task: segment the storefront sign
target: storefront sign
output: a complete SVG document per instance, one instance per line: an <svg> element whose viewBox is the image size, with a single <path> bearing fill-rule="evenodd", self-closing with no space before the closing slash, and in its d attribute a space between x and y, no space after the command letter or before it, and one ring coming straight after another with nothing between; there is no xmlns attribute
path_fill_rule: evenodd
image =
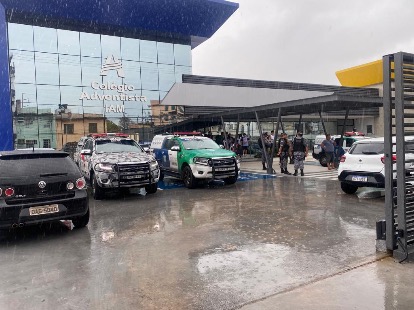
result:
<svg viewBox="0 0 414 310"><path fill-rule="evenodd" d="M96 100L103 101L101 100L112 101L132 101L147 102L147 97L132 93L135 89L134 85L124 84L126 83L118 84L114 82L99 83L101 82L91 81L91 87L94 91L91 93L85 91L81 93L79 100ZM107 57L105 62L102 66L100 76L107 76L108 71L116 70L118 77L123 78L125 77L124 70L123 72L122 62L112 55ZM125 112L123 103L116 105L106 105L105 108L106 112L123 113ZM100 91L116 91L118 94L105 94Z"/></svg>

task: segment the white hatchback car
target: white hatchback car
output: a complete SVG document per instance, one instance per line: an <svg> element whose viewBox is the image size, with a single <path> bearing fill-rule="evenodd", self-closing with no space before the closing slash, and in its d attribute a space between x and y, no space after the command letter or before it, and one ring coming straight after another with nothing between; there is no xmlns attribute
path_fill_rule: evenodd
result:
<svg viewBox="0 0 414 310"><path fill-rule="evenodd" d="M341 189L348 194L352 194L356 192L359 187L369 187L384 188L385 186L384 148L384 137L380 138L375 138L356 141L345 155L341 158L338 170L338 178L341 182ZM406 168L412 171L414 167L413 163L406 164ZM406 153L406 158L414 158L414 154ZM406 137L406 140L414 140L414 137ZM396 160L395 155L392 160ZM396 179L396 173L393 178ZM395 139L392 140L395 144Z"/></svg>

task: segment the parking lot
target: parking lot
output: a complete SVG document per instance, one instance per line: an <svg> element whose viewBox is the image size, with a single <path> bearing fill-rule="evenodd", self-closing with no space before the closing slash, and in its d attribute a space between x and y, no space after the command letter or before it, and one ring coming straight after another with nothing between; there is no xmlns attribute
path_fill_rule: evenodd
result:
<svg viewBox="0 0 414 310"><path fill-rule="evenodd" d="M1 272L0 309L130 309L234 309L273 295L282 293L345 271L351 267L375 261L381 256L375 252L375 222L383 217L383 198L378 195L363 198L342 193L338 183L329 179L286 176L269 176L258 173L259 161L242 162L243 173L240 181L231 186L206 186L191 190L181 187L180 182L167 179L156 194L145 196L143 192L136 191L124 196L114 194L105 200L96 201L90 198L91 220L86 229L72 229L71 222L59 222L53 225L20 228L9 233L0 245ZM308 161L305 171L322 169Z"/></svg>

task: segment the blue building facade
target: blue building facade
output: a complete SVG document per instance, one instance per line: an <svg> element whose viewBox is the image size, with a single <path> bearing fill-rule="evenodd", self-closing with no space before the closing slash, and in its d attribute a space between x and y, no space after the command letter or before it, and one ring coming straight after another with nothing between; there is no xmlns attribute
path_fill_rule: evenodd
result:
<svg viewBox="0 0 414 310"><path fill-rule="evenodd" d="M9 150L30 145L61 148L63 141L58 138L59 134L72 137L68 141L77 141L79 137L91 133L99 127L96 123L88 123L88 120L102 118L104 124L114 124L122 127L127 123L139 123L151 117L151 102L160 102L175 82L181 82L181 74L192 74L191 50L210 37L237 9L237 4L219 0L201 0L188 2L184 0L123 0L119 1L73 0L62 6L59 0L0 0L0 60L1 64L0 79L0 150Z"/></svg>

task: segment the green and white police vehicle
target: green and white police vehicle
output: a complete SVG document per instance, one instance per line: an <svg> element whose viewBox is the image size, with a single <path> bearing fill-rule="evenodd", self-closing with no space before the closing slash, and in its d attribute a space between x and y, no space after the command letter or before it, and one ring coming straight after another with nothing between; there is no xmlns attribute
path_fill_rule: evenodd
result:
<svg viewBox="0 0 414 310"><path fill-rule="evenodd" d="M161 171L161 181L165 175L182 179L187 188L195 188L199 182L203 181L222 180L227 184L233 184L236 182L240 172L240 164L234 152L224 149L209 138L201 136L181 135L156 135L152 141L150 148L160 167Z"/></svg>

